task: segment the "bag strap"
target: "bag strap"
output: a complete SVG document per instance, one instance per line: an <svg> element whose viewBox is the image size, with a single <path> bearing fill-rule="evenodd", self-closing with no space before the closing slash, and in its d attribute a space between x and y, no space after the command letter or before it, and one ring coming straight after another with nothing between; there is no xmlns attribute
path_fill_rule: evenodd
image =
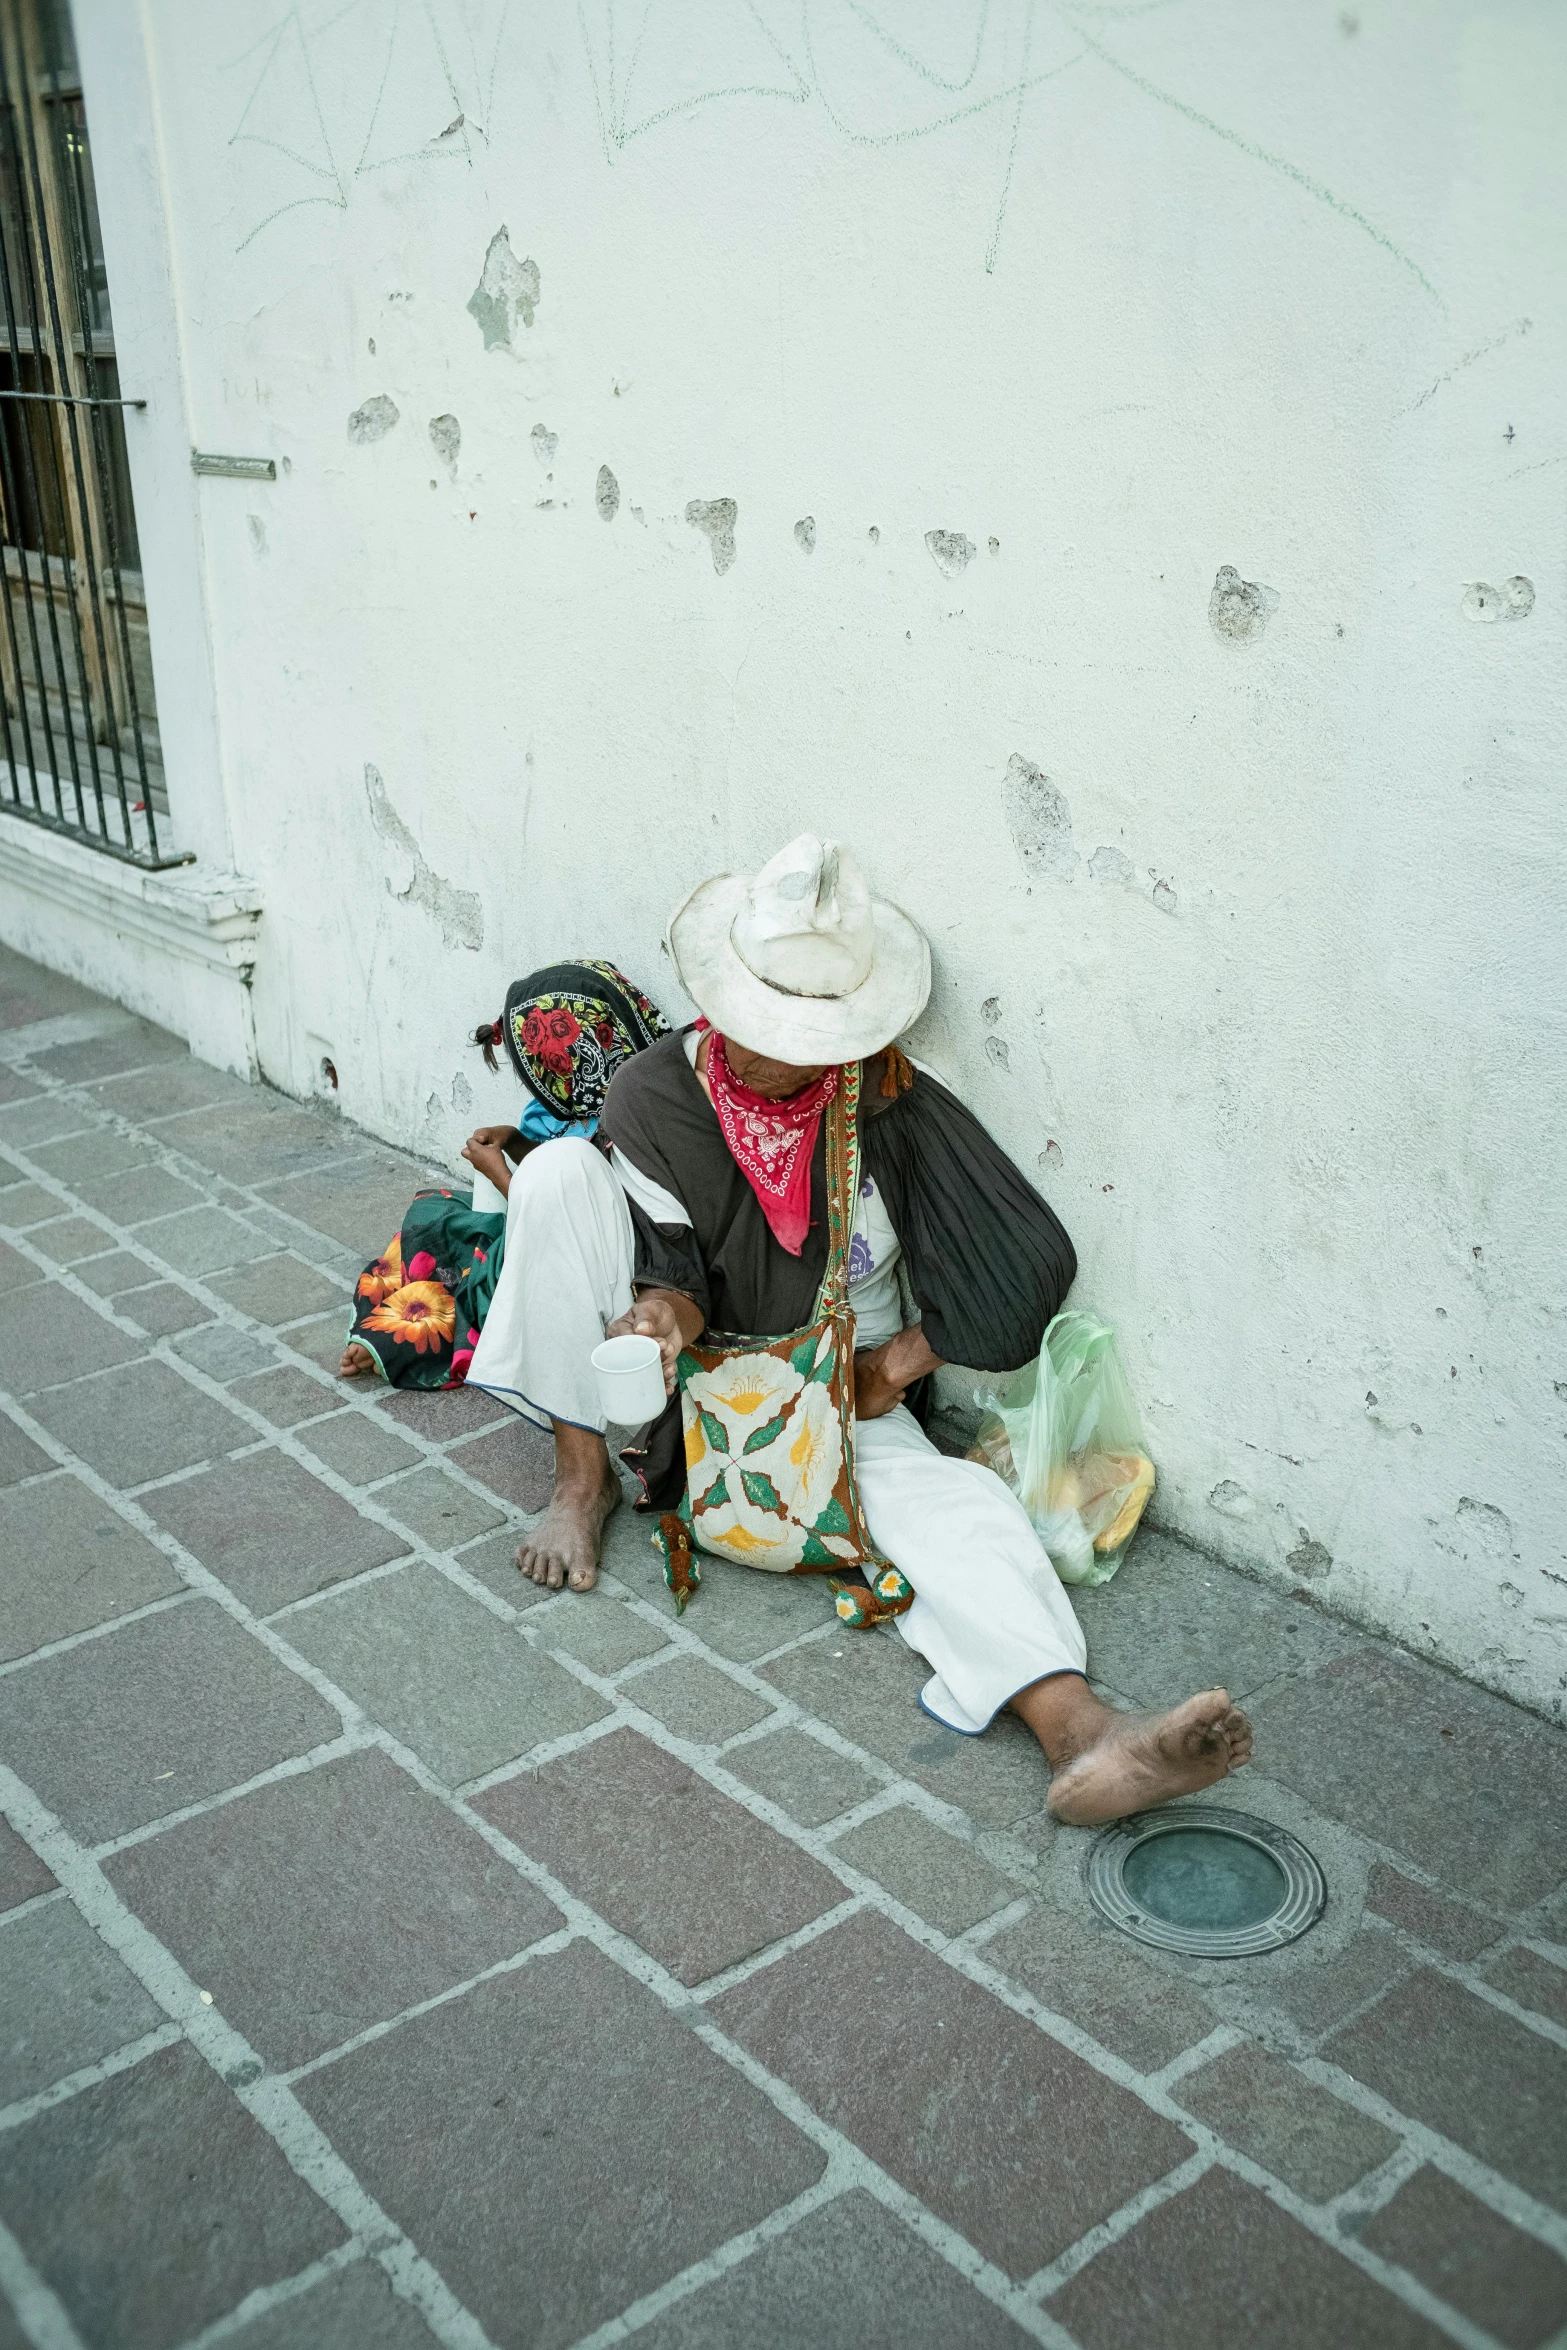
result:
<svg viewBox="0 0 1567 2350"><path fill-rule="evenodd" d="M813 1318L844 1310L847 1304L847 1268L858 1189L860 1156L857 1117L861 1070L858 1061L842 1065L838 1086L825 1114L826 1156L826 1193L829 1242L827 1260Z"/></svg>

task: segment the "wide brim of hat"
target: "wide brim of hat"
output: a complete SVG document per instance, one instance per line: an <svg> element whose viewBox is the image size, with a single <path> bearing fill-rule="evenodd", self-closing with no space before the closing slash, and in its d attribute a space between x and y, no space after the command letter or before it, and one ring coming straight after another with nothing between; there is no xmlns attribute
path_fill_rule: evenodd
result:
<svg viewBox="0 0 1567 2350"><path fill-rule="evenodd" d="M919 1017L932 986L929 950L924 934L900 908L881 898L871 902L876 940L872 969L854 993L837 999L792 995L767 985L748 968L733 945L730 930L750 887L746 876L723 875L702 883L672 917L666 937L682 985L715 1030L744 1048L799 1067L863 1059L883 1048Z"/></svg>

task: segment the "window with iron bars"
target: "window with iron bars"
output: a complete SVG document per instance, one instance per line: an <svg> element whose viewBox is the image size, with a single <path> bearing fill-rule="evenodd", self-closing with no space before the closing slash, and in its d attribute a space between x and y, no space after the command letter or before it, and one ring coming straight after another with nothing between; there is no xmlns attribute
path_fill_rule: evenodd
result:
<svg viewBox="0 0 1567 2350"><path fill-rule="evenodd" d="M0 641L0 810L71 836L117 857L152 868L186 861L168 845L168 825L124 413L142 403L122 397L83 100L67 0L0 0L0 526L4 610Z"/></svg>

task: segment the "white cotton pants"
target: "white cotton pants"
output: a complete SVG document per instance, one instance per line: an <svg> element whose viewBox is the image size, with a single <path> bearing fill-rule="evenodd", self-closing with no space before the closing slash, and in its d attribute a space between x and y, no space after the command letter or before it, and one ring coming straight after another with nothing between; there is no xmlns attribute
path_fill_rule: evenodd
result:
<svg viewBox="0 0 1567 2350"><path fill-rule="evenodd" d="M1087 1649L1075 1614L1021 1503L989 1468L938 1453L905 1407L856 1425L855 1467L867 1527L879 1550L906 1575L918 1595L896 1628L934 1670L920 1697L924 1710L954 1730L977 1735L1020 1689L1052 1674L1084 1671ZM605 1328L632 1304L633 1232L624 1194L604 1155L588 1141L564 1139L543 1144L521 1161L508 1194L506 1246L501 1274L467 1378L540 1426L556 1419L604 1432L590 1357Z"/></svg>
<svg viewBox="0 0 1567 2350"><path fill-rule="evenodd" d="M991 1468L939 1453L905 1406L855 1426L855 1468L866 1525L878 1547L915 1587L915 1604L894 1621L904 1641L932 1665L934 1676L920 1693L924 1710L953 1729L976 1735L1021 1690L1052 1674L1084 1671L1087 1647L1076 1616L1022 1505Z"/></svg>
<svg viewBox="0 0 1567 2350"><path fill-rule="evenodd" d="M501 1274L470 1365L467 1383L490 1393L539 1426L560 1420L601 1433L606 1429L590 1359L610 1323L632 1305L633 1231L624 1193L600 1149L583 1139L563 1138L544 1143L525 1156L513 1174L507 1200L506 1240Z"/></svg>

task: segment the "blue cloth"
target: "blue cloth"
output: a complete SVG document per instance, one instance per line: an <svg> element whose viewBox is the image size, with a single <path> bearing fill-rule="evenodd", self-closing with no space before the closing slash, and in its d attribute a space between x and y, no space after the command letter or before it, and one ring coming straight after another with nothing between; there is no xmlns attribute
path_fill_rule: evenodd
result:
<svg viewBox="0 0 1567 2350"><path fill-rule="evenodd" d="M561 1119L535 1098L530 1097L517 1123L519 1131L530 1141L546 1141L563 1137L591 1139L596 1132L598 1121L596 1117L583 1122L569 1123Z"/></svg>

